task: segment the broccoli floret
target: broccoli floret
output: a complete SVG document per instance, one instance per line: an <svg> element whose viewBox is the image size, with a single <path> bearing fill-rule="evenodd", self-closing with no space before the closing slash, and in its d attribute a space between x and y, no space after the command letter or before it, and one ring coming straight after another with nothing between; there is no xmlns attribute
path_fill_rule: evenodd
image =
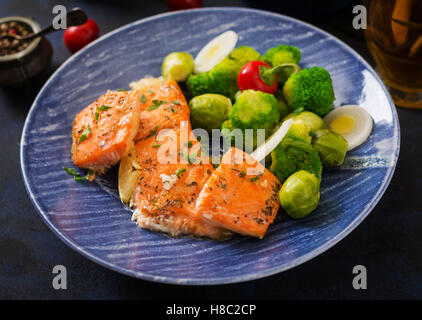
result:
<svg viewBox="0 0 422 320"><path fill-rule="evenodd" d="M307 142L290 138L291 137L285 137L281 143L271 152L272 162L270 171L276 175L282 184L290 176L294 173L300 170L304 170L314 174L319 180L321 179L322 165L317 151L313 149L312 145Z"/></svg>
<svg viewBox="0 0 422 320"><path fill-rule="evenodd" d="M301 57L301 52L297 47L283 44L274 47L269 49L262 57L262 59L273 67L281 64L288 63L292 63L299 64Z"/></svg>
<svg viewBox="0 0 422 320"><path fill-rule="evenodd" d="M297 73L291 75L284 85L283 92L285 98L288 104L296 113L305 110L310 111L320 116L325 115L332 107L333 102L335 99L331 76L326 70L320 67L313 67L308 69L304 69Z"/></svg>
<svg viewBox="0 0 422 320"><path fill-rule="evenodd" d="M244 90L237 98L229 114L229 118L234 127L242 129L265 129L267 135L271 133L271 131L280 120L280 115L277 101L273 95L259 91L251 90Z"/></svg>
<svg viewBox="0 0 422 320"><path fill-rule="evenodd" d="M261 58L265 62L274 67L278 66L282 64L291 63L299 64L301 57L301 52L297 47L288 45L281 44L268 50ZM277 72L278 79L281 84L285 83L285 82L294 71L292 68L287 68Z"/></svg>
<svg viewBox="0 0 422 320"><path fill-rule="evenodd" d="M248 62L259 59L260 55L255 49L245 46L240 46L234 50L218 64L214 68L207 72L195 75L190 75L187 80L187 87L194 97L195 96L207 93L214 93L224 95L232 99L233 101L235 93L238 91L237 82L237 76L243 66Z"/></svg>

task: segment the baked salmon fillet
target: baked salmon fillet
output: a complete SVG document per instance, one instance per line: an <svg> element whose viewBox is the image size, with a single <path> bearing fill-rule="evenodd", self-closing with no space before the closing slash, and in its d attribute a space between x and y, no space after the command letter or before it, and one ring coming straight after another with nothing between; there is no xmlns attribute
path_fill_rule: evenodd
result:
<svg viewBox="0 0 422 320"><path fill-rule="evenodd" d="M200 153L199 142L193 138L184 142L180 140L179 131L157 142L157 137L153 136L136 142L134 147L140 170L139 176L134 191L132 202L134 209L133 219L137 222L140 227L156 231L166 232L173 236L188 234L220 240L227 238L231 233L208 222L199 215L195 209L196 200L202 188L212 173L213 168ZM166 152L165 144L173 145L177 144L182 146ZM168 154L169 158L160 156L160 151L162 155ZM157 150L163 145L164 152ZM175 160L171 156L175 152ZM181 158L185 156L186 160ZM174 142L169 139L173 138Z"/></svg>
<svg viewBox="0 0 422 320"><path fill-rule="evenodd" d="M143 79L135 84L131 84L131 88L136 88L140 93L141 109L139 130L136 136L134 146L129 155L122 160L121 167L127 176L127 166L134 173L127 179L128 183L132 183L132 177L136 178L133 188L133 193L129 200L134 210L132 218L141 228L164 232L174 236L187 234L219 240L227 238L231 233L227 230L214 226L198 215L195 206L196 200L203 186L213 171L206 152L202 152L200 143L193 135L189 119L189 109L182 92L176 82L159 79ZM122 190L132 189L122 186Z"/></svg>
<svg viewBox="0 0 422 320"><path fill-rule="evenodd" d="M161 78L152 78L148 79L143 79L130 85L130 86L140 92L141 112L138 132L135 138L137 140L147 137L158 128L178 128L180 121L185 121L190 122L190 111L185 98L178 84L173 80L165 80Z"/></svg>
<svg viewBox="0 0 422 320"><path fill-rule="evenodd" d="M248 154L239 149L231 148L223 156L219 167L215 169L201 191L196 203L196 209L199 215L216 226L228 229L234 232L263 239L269 226L273 221L279 208L278 193L281 187L279 180L270 172Z"/></svg>
<svg viewBox="0 0 422 320"><path fill-rule="evenodd" d="M107 93L101 96L94 102L76 115L73 125L72 134L73 141L71 150L73 163L78 167L92 170L98 174L102 174L110 167L118 163L122 157L126 155L133 144L134 138L139 130L139 121L141 110L141 102L139 98L139 92L135 91L107 91Z"/></svg>

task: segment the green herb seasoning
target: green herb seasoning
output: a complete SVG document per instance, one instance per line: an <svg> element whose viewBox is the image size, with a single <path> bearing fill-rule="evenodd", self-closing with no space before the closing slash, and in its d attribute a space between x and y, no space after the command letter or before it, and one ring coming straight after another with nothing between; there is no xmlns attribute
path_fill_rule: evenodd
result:
<svg viewBox="0 0 422 320"><path fill-rule="evenodd" d="M239 176L243 178L244 177L246 176L246 172L243 170L242 169L239 175Z"/></svg>
<svg viewBox="0 0 422 320"><path fill-rule="evenodd" d="M87 125L85 129L79 138L79 143L84 141L86 140L88 135L91 133L91 129L89 125Z"/></svg>
<svg viewBox="0 0 422 320"><path fill-rule="evenodd" d="M255 181L259 180L259 176L255 176L257 177L251 178L250 179L251 182L255 182Z"/></svg>
<svg viewBox="0 0 422 320"><path fill-rule="evenodd" d="M159 100L153 100L152 103L153 101L153 105L148 108L147 107L147 111L150 111L155 109L161 106L162 105L167 103L167 102Z"/></svg>
<svg viewBox="0 0 422 320"><path fill-rule="evenodd" d="M195 154L191 154L190 156L189 154L189 158L188 162L191 164L194 164L195 163L197 159L197 155Z"/></svg>
<svg viewBox="0 0 422 320"><path fill-rule="evenodd" d="M188 142L184 144L187 148L191 148L192 146L192 141L188 141Z"/></svg>
<svg viewBox="0 0 422 320"><path fill-rule="evenodd" d="M127 92L127 90L125 89L119 89L116 91L121 92Z"/></svg>
<svg viewBox="0 0 422 320"><path fill-rule="evenodd" d="M179 153L181 154L183 159L188 162L189 162L189 155L187 150L185 149L184 149Z"/></svg>
<svg viewBox="0 0 422 320"><path fill-rule="evenodd" d="M147 92L148 95L152 95L153 93L153 91L149 90Z"/></svg>
<svg viewBox="0 0 422 320"><path fill-rule="evenodd" d="M145 138L148 138L153 136L157 133L158 127L159 126L155 126L154 130L150 130L150 134Z"/></svg>
<svg viewBox="0 0 422 320"><path fill-rule="evenodd" d="M154 148L156 148L160 147L160 144L156 144L151 146Z"/></svg>
<svg viewBox="0 0 422 320"><path fill-rule="evenodd" d="M145 104L145 103L147 100L146 96L143 94L141 94L141 99L140 97L141 102Z"/></svg>
<svg viewBox="0 0 422 320"><path fill-rule="evenodd" d="M72 168L69 168L63 167L64 171L68 174L73 176L75 181L88 181L89 177L93 174L93 171L91 169L85 176L81 176L77 171Z"/></svg>
<svg viewBox="0 0 422 320"><path fill-rule="evenodd" d="M177 100L173 100L172 103L178 105L180 105L181 104L179 100L175 99Z"/></svg>
<svg viewBox="0 0 422 320"><path fill-rule="evenodd" d="M97 124L98 122L99 116L101 112L107 110L111 108L110 106L104 105L99 106L101 107L97 107L97 109L95 113L95 118Z"/></svg>
<svg viewBox="0 0 422 320"><path fill-rule="evenodd" d="M184 168L179 170L178 171L176 174L176 176L178 176L187 170Z"/></svg>

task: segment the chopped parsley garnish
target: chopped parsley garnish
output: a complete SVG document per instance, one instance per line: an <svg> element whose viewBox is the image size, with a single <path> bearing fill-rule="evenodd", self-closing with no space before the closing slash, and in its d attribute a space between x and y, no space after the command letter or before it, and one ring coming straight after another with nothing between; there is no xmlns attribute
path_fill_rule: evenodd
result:
<svg viewBox="0 0 422 320"><path fill-rule="evenodd" d="M152 103L153 101L153 105L148 108L147 107L147 111L150 111L155 109L166 103L167 103L167 102L159 100L153 100Z"/></svg>
<svg viewBox="0 0 422 320"><path fill-rule="evenodd" d="M245 177L246 173L244 170L241 170L239 176L241 177Z"/></svg>
<svg viewBox="0 0 422 320"><path fill-rule="evenodd" d="M188 163L189 162L190 164L194 164L195 163L197 159L197 155L196 154L193 154L189 155Z"/></svg>
<svg viewBox="0 0 422 320"><path fill-rule="evenodd" d="M156 144L151 146L154 148L160 147L160 144Z"/></svg>
<svg viewBox="0 0 422 320"><path fill-rule="evenodd" d="M186 161L190 164L193 164L197 159L197 155L193 153L191 154L186 150L188 149L183 149L180 153L185 161Z"/></svg>
<svg viewBox="0 0 422 320"><path fill-rule="evenodd" d="M146 96L143 94L141 94L141 98L140 99L142 103L145 103L147 100Z"/></svg>
<svg viewBox="0 0 422 320"><path fill-rule="evenodd" d="M84 141L86 140L88 135L92 132L91 131L89 124L88 124L83 132L79 138L79 143Z"/></svg>
<svg viewBox="0 0 422 320"><path fill-rule="evenodd" d="M255 182L255 181L259 180L259 176L255 176L257 177L251 178L250 179L251 182Z"/></svg>
<svg viewBox="0 0 422 320"><path fill-rule="evenodd" d="M157 133L158 127L159 126L155 126L154 130L150 130L150 134L145 138L148 138L153 136Z"/></svg>
<svg viewBox="0 0 422 320"><path fill-rule="evenodd" d="M116 91L121 92L127 92L127 90L125 89L119 89Z"/></svg>
<svg viewBox="0 0 422 320"><path fill-rule="evenodd" d="M187 170L184 168L179 170L178 171L176 174L176 176L178 176Z"/></svg>
<svg viewBox="0 0 422 320"><path fill-rule="evenodd" d="M93 171L91 169L85 176L81 176L77 171L72 168L69 168L63 167L64 171L68 174L73 176L75 181L88 181L89 177L93 174Z"/></svg>
<svg viewBox="0 0 422 320"><path fill-rule="evenodd" d="M179 153L183 156L182 157L184 160L189 162L189 155L187 150L185 149L184 149Z"/></svg>
<svg viewBox="0 0 422 320"><path fill-rule="evenodd" d="M147 92L148 95L152 95L153 93L153 91L149 90Z"/></svg>
<svg viewBox="0 0 422 320"><path fill-rule="evenodd" d="M98 122L99 116L101 112L107 110L111 108L110 106L104 105L99 106L101 107L97 107L97 109L95 113L95 118L97 124Z"/></svg>
<svg viewBox="0 0 422 320"><path fill-rule="evenodd" d="M170 110L174 113L176 113L175 109L174 108L170 106Z"/></svg>
<svg viewBox="0 0 422 320"><path fill-rule="evenodd" d="M187 148L191 148L192 146L192 141L188 141L188 142L184 144Z"/></svg>
<svg viewBox="0 0 422 320"><path fill-rule="evenodd" d="M181 104L179 100L175 99L177 100L173 100L172 103L178 105L180 105Z"/></svg>

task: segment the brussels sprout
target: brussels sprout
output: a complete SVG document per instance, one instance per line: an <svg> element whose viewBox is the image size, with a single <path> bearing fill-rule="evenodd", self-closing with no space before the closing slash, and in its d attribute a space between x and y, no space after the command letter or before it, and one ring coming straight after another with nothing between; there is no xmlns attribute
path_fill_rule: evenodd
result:
<svg viewBox="0 0 422 320"><path fill-rule="evenodd" d="M298 119L304 121L311 131L314 132L324 127L324 123L322 118L315 114L309 111L305 111L295 115L295 119Z"/></svg>
<svg viewBox="0 0 422 320"><path fill-rule="evenodd" d="M194 63L194 59L189 53L185 52L173 52L166 56L163 62L162 67L162 75L166 78L170 78L176 81L185 81L189 74L193 73Z"/></svg>
<svg viewBox="0 0 422 320"><path fill-rule="evenodd" d="M292 113L286 116L283 120L284 121L288 120L288 119L292 118L304 121L308 127L310 131L315 132L315 131L323 128L324 127L324 123L322 118L321 118L317 115L309 111L304 111L298 114Z"/></svg>
<svg viewBox="0 0 422 320"><path fill-rule="evenodd" d="M315 175L304 170L300 170L290 176L284 183L279 193L280 204L290 217L297 219L305 217L313 211L317 207L320 196L320 181Z"/></svg>
<svg viewBox="0 0 422 320"><path fill-rule="evenodd" d="M191 118L192 124L194 128L202 128L208 131L215 129L220 128L223 122L227 120L232 106L230 99L222 95L216 94L204 94L199 96L194 97L189 103L191 114Z"/></svg>
<svg viewBox="0 0 422 320"><path fill-rule="evenodd" d="M344 161L348 146L347 142L342 136L327 129L320 129L315 132L313 139L312 144L314 148L318 153L320 157L322 163L324 167L333 167L340 166Z"/></svg>
<svg viewBox="0 0 422 320"><path fill-rule="evenodd" d="M298 140L306 142L311 143L312 138L309 133L310 133L309 127L307 125L304 121L294 118L294 120L291 125L286 135L286 136L295 140Z"/></svg>
<svg viewBox="0 0 422 320"><path fill-rule="evenodd" d="M282 184L290 176L294 173L300 170L305 170L315 175L319 179L321 179L322 165L318 152L314 149L310 143L288 137L285 137L282 141L271 153L272 161L270 171L275 174Z"/></svg>

